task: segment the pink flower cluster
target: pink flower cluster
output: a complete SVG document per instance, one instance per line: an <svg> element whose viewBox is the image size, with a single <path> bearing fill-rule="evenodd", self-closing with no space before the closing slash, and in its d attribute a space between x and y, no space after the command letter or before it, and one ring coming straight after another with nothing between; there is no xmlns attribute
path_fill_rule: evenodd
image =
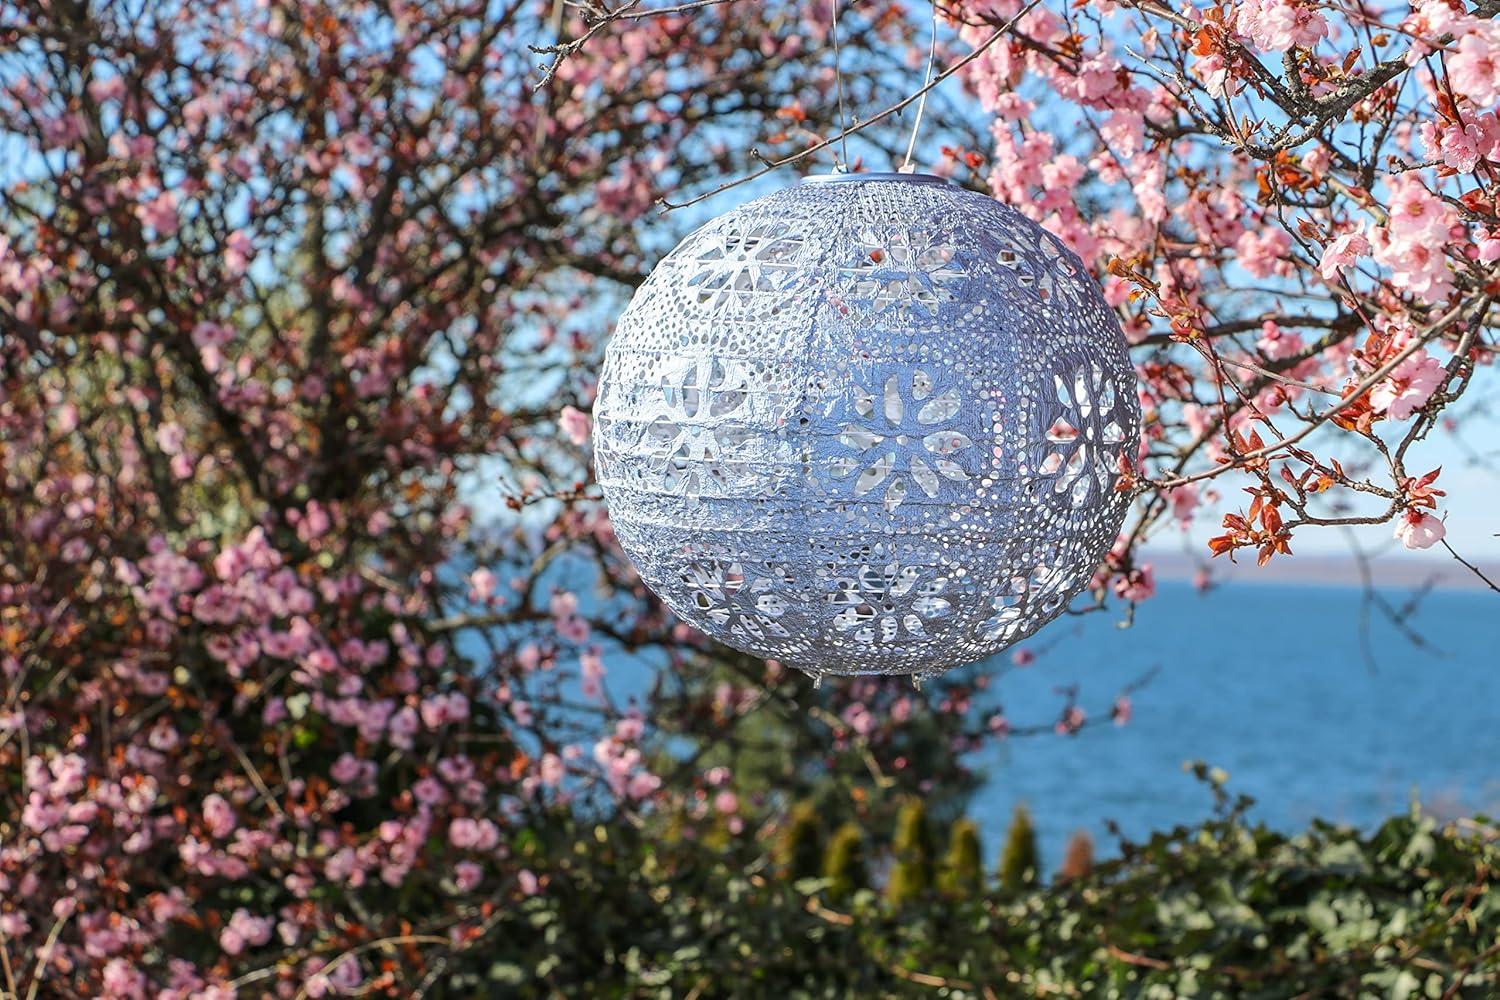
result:
<svg viewBox="0 0 1500 1000"><path fill-rule="evenodd" d="M1293 48L1311 48L1328 35L1329 25L1315 5L1294 0L1244 0L1235 6L1233 24L1256 48L1272 52L1283 52Z"/></svg>
<svg viewBox="0 0 1500 1000"><path fill-rule="evenodd" d="M1458 218L1453 208L1429 191L1418 176L1408 173L1387 179L1390 190L1389 218L1386 224L1371 227L1370 242L1375 261L1391 269L1393 284L1427 302L1438 303L1444 301L1453 289L1454 263L1446 256Z"/></svg>

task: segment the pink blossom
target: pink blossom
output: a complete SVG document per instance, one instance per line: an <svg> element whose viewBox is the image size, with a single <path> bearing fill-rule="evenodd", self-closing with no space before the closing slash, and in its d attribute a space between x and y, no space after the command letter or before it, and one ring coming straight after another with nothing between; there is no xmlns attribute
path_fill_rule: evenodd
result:
<svg viewBox="0 0 1500 1000"><path fill-rule="evenodd" d="M102 985L105 993L113 1000L135 1000L146 997L147 980L145 974L123 958L109 959L104 968Z"/></svg>
<svg viewBox="0 0 1500 1000"><path fill-rule="evenodd" d="M124 79L116 73L106 77L97 77L89 83L88 92L91 98L98 103L123 99L126 93L126 88Z"/></svg>
<svg viewBox="0 0 1500 1000"><path fill-rule="evenodd" d="M1411 508L1396 519L1393 536L1400 541L1409 550L1429 548L1445 537L1445 523L1432 514Z"/></svg>
<svg viewBox="0 0 1500 1000"><path fill-rule="evenodd" d="M644 722L639 714L631 714L617 721L615 728L615 737L619 740L626 742L634 742L640 739L644 731Z"/></svg>
<svg viewBox="0 0 1500 1000"><path fill-rule="evenodd" d="M1409 235L1413 237L1446 237L1455 219L1453 209L1430 191L1414 173L1406 173L1386 180L1391 192L1388 227L1392 233Z"/></svg>
<svg viewBox="0 0 1500 1000"><path fill-rule="evenodd" d="M436 729L451 722L462 722L469 717L469 707L467 699L460 692L450 692L446 694L438 694L424 700L421 705L420 714L423 724L430 729Z"/></svg>
<svg viewBox="0 0 1500 1000"><path fill-rule="evenodd" d="M1155 594L1154 574L1151 564L1143 564L1138 568L1117 577L1114 584L1114 590L1117 596L1133 603L1148 599Z"/></svg>
<svg viewBox="0 0 1500 1000"><path fill-rule="evenodd" d="M878 719L863 703L855 702L846 708L842 714L844 720L857 735L867 736L877 727Z"/></svg>
<svg viewBox="0 0 1500 1000"><path fill-rule="evenodd" d="M171 191L163 191L154 198L136 207L136 214L143 225L153 230L158 237L171 236L178 228L177 195Z"/></svg>
<svg viewBox="0 0 1500 1000"><path fill-rule="evenodd" d="M511 714L518 724L524 727L528 727L534 724L534 714L529 702L518 699L511 702L510 709Z"/></svg>
<svg viewBox="0 0 1500 1000"><path fill-rule="evenodd" d="M1434 128L1431 138L1423 135L1429 150L1439 153L1445 164L1462 173L1470 173L1475 169L1482 157L1481 149L1483 137L1480 129L1475 123L1450 123L1438 133Z"/></svg>
<svg viewBox="0 0 1500 1000"><path fill-rule="evenodd" d="M1468 97L1482 108L1500 101L1500 44L1487 32L1476 31L1464 35L1445 59L1449 80L1456 91Z"/></svg>
<svg viewBox="0 0 1500 1000"><path fill-rule="evenodd" d="M449 826L449 840L455 847L485 852L494 850L499 841L499 832L493 823L486 819L459 818L452 821Z"/></svg>
<svg viewBox="0 0 1500 1000"><path fill-rule="evenodd" d="M1071 735L1077 733L1086 723L1087 716L1085 710L1076 705L1070 705L1064 711L1061 717L1054 726L1054 731L1060 735Z"/></svg>
<svg viewBox="0 0 1500 1000"><path fill-rule="evenodd" d="M413 737L420 729L420 719L418 713L410 706L403 706L391 716L388 728L388 737L392 744L398 747L405 748L412 746Z"/></svg>
<svg viewBox="0 0 1500 1000"><path fill-rule="evenodd" d="M549 786L556 786L561 783L565 775L565 768L562 760L557 754L549 752L542 755L539 765L539 775L542 782Z"/></svg>
<svg viewBox="0 0 1500 1000"><path fill-rule="evenodd" d="M330 775L334 780L346 785L367 784L375 778L376 766L374 761L357 758L346 753L337 760L331 769Z"/></svg>
<svg viewBox="0 0 1500 1000"><path fill-rule="evenodd" d="M229 235L225 241L224 258L225 270L234 277L243 274L254 255L253 243L249 235L242 231L237 230Z"/></svg>
<svg viewBox="0 0 1500 1000"><path fill-rule="evenodd" d="M157 445L164 454L175 455L182 450L184 438L183 429L174 422L164 422L157 427L154 434Z"/></svg>
<svg viewBox="0 0 1500 1000"><path fill-rule="evenodd" d="M1267 51L1285 51L1294 47L1310 48L1329 33L1327 22L1312 6L1285 0L1248 0L1238 7L1235 17L1236 27L1247 35L1256 46Z"/></svg>
<svg viewBox="0 0 1500 1000"><path fill-rule="evenodd" d="M474 862L465 860L458 863L454 866L455 883L459 891L465 893L473 891L481 883L483 876L483 869Z"/></svg>
<svg viewBox="0 0 1500 1000"><path fill-rule="evenodd" d="M579 645L586 642L590 632L590 626L578 613L578 601L576 595L568 591L559 590L549 599L549 610L555 621L555 626L560 636Z"/></svg>
<svg viewBox="0 0 1500 1000"><path fill-rule="evenodd" d="M1318 269L1325 279L1332 281L1336 279L1341 268L1353 266L1358 258L1369 254L1371 250L1369 242L1360 232L1344 233L1335 238L1324 250Z"/></svg>
<svg viewBox="0 0 1500 1000"><path fill-rule="evenodd" d="M440 804L448 799L448 791L440 781L429 775L420 779L412 785L412 792L419 802L429 805L436 805Z"/></svg>
<svg viewBox="0 0 1500 1000"><path fill-rule="evenodd" d="M1444 381L1446 374L1445 368L1437 359L1430 357L1424 349L1416 352L1405 360L1370 391L1370 405L1394 420L1405 420L1424 405L1433 393Z"/></svg>
<svg viewBox="0 0 1500 1000"><path fill-rule="evenodd" d="M1243 85L1236 75L1232 73L1223 55L1217 51L1194 60L1192 70L1200 79L1209 95L1222 99L1237 94Z"/></svg>
<svg viewBox="0 0 1500 1000"><path fill-rule="evenodd" d="M274 920L254 917L245 908L240 908L235 911L226 927L220 933L220 946L228 955L238 955L248 947L259 947L269 942L274 925Z"/></svg>
<svg viewBox="0 0 1500 1000"><path fill-rule="evenodd" d="M487 568L482 567L473 571L469 578L470 586L469 599L477 603L482 603L488 601L494 593L496 582L495 574Z"/></svg>
<svg viewBox="0 0 1500 1000"><path fill-rule="evenodd" d="M315 500L309 502L302 512L293 511L299 539L305 542L310 542L325 535L331 529L332 521L326 508Z"/></svg>
<svg viewBox="0 0 1500 1000"><path fill-rule="evenodd" d="M1174 517L1184 528L1189 525L1200 502L1200 496L1196 484L1186 484L1171 489L1168 493L1168 498L1171 503Z"/></svg>
<svg viewBox="0 0 1500 1000"><path fill-rule="evenodd" d="M1264 278L1283 273L1289 269L1285 259L1290 250L1290 240L1286 232L1278 227L1268 227L1260 230L1246 230L1236 243L1236 260L1244 269L1257 278Z"/></svg>
<svg viewBox="0 0 1500 1000"><path fill-rule="evenodd" d="M215 793L205 797L203 804L203 818L211 834L219 838L227 837L233 830L237 822L234 810L222 796Z"/></svg>
<svg viewBox="0 0 1500 1000"><path fill-rule="evenodd" d="M562 407L558 421L560 429L566 438L574 444L581 446L587 442L590 432L590 420L589 416L571 405Z"/></svg>
<svg viewBox="0 0 1500 1000"><path fill-rule="evenodd" d="M627 796L632 799L644 799L656 791L661 786L661 780L659 776L645 771L638 771L629 777L626 789Z"/></svg>
<svg viewBox="0 0 1500 1000"><path fill-rule="evenodd" d="M1397 229L1394 213L1391 229L1377 228L1371 232L1374 259L1392 270L1392 283L1428 302L1442 302L1452 290L1453 269L1444 251L1447 244L1446 227L1440 235L1428 228Z"/></svg>
<svg viewBox="0 0 1500 1000"><path fill-rule="evenodd" d="M724 789L714 795L713 803L714 808L718 813L726 815L734 814L738 810L739 804L738 798L732 790Z"/></svg>
<svg viewBox="0 0 1500 1000"><path fill-rule="evenodd" d="M595 650L590 650L581 654L579 659L581 683L581 690L586 697L598 697L602 691L602 686L601 682L605 674L605 668L601 655Z"/></svg>

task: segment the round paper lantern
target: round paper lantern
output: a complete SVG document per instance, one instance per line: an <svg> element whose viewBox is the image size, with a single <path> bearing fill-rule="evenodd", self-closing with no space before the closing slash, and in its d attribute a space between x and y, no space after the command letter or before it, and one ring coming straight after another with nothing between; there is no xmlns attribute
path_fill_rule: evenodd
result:
<svg viewBox="0 0 1500 1000"><path fill-rule="evenodd" d="M1129 500L1115 488L1122 457L1136 449L1139 419L1134 373L1118 321L1078 258L1041 227L1004 205L935 177L909 174L843 174L809 179L709 221L661 261L631 300L608 347L595 410L596 470L618 538L648 586L681 618L728 645L814 674L934 674L985 656L1028 636L1057 615L1087 583L1115 540Z"/></svg>

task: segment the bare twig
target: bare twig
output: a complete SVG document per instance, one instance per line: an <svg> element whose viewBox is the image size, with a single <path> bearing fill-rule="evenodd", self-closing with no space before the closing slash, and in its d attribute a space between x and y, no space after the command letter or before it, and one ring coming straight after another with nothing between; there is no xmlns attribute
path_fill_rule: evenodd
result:
<svg viewBox="0 0 1500 1000"><path fill-rule="evenodd" d="M1452 308L1383 365L1364 379L1336 404L1310 419L1301 429L1274 442L1236 456L1232 460L1202 472L1157 482L1151 482L1149 489L1166 490L1190 483L1214 478L1231 469L1240 467L1257 459L1268 457L1299 442L1349 407L1352 402L1374 387L1416 352L1423 348L1443 330L1458 319L1473 305L1469 301Z"/></svg>
<svg viewBox="0 0 1500 1000"><path fill-rule="evenodd" d="M1445 538L1441 540L1444 547L1456 560L1470 571L1490 589L1500 594L1500 587L1476 566L1463 557L1450 545Z"/></svg>

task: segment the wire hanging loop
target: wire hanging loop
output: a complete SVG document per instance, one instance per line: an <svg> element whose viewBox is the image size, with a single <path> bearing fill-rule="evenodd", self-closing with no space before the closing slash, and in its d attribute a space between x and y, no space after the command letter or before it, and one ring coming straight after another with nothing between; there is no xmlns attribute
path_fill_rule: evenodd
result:
<svg viewBox="0 0 1500 1000"><path fill-rule="evenodd" d="M849 131L847 114L845 108L845 98L841 67L841 57L838 30L838 16L839 0L830 0L831 24L831 31L835 57L835 73L839 105L840 125L840 156L835 158L835 172L844 172L848 171L847 135Z"/></svg>
<svg viewBox="0 0 1500 1000"><path fill-rule="evenodd" d="M915 172L911 162L920 127L922 120L935 66L935 58L938 28L938 8L934 1L932 8L931 27L929 49L923 87L919 100L911 134L902 164L898 172L905 173Z"/></svg>

